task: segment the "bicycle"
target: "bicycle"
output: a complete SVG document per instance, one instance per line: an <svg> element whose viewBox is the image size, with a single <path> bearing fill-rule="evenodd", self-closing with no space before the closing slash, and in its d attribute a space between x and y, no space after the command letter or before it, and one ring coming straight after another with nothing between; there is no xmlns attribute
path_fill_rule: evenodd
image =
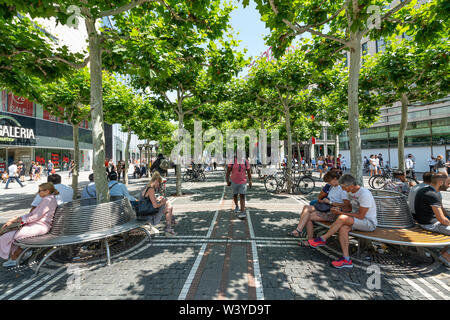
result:
<svg viewBox="0 0 450 320"><path fill-rule="evenodd" d="M393 172L390 168L387 168L383 169L383 173L380 175L376 175L372 176L369 180L369 186L373 189L384 189L393 178ZM411 170L407 170L406 177L409 183L410 182L414 182L415 184L419 184L418 180L412 175L412 171Z"/></svg>
<svg viewBox="0 0 450 320"><path fill-rule="evenodd" d="M296 194L300 193L303 194L307 194L313 191L315 187L315 181L309 176L302 176L295 180L295 175L289 174L284 170L281 176L278 174L268 176L264 179L264 183L266 191L270 193L279 193L287 190L287 185L288 177L290 177L292 182L292 193Z"/></svg>
<svg viewBox="0 0 450 320"><path fill-rule="evenodd" d="M186 182L205 181L206 179L203 169L187 169L187 170L183 176L183 181Z"/></svg>

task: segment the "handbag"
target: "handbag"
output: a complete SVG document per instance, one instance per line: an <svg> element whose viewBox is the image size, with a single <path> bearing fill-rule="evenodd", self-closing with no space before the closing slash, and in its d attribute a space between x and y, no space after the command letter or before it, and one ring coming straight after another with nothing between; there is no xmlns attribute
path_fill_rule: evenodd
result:
<svg viewBox="0 0 450 320"><path fill-rule="evenodd" d="M330 211L330 210L332 206L326 203L316 203L313 205L315 209L321 212L326 212Z"/></svg>
<svg viewBox="0 0 450 320"><path fill-rule="evenodd" d="M0 230L0 236L4 234L12 231L16 231L20 230L23 225L20 221L19 222L15 222L10 225L9 226L5 228Z"/></svg>
<svg viewBox="0 0 450 320"><path fill-rule="evenodd" d="M157 208L153 207L153 205L151 201L148 197L141 197L141 201L135 201L133 205L136 212L136 216L139 217L143 217L156 215L159 211L159 208ZM145 196L146 192L147 194L148 188L147 188L144 193Z"/></svg>

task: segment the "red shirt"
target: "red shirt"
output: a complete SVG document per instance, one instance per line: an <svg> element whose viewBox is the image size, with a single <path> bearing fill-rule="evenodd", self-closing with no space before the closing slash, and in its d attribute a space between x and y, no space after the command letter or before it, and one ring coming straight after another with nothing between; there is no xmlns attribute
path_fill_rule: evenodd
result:
<svg viewBox="0 0 450 320"><path fill-rule="evenodd" d="M227 167L232 168L231 177L231 181L237 184L245 184L247 183L247 179L246 170L250 170L250 166L248 161L246 160L245 159L245 164L243 163L239 164L235 160L234 163L229 163Z"/></svg>

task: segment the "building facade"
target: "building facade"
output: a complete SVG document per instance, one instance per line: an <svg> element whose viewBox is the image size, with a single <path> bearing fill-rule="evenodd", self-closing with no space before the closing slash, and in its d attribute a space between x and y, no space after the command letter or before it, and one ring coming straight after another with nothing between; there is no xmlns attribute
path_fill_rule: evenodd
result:
<svg viewBox="0 0 450 320"><path fill-rule="evenodd" d="M37 161L43 165L47 164L50 159L57 169L64 169L66 164L74 159L73 138L72 126L68 124L63 120L50 115L42 106L26 99L2 90L0 100L0 171L4 170L14 161L22 161L28 165L33 161ZM90 170L92 167L92 159L93 155L92 146L92 135L90 125L86 120L81 126L79 130L80 158L80 170Z"/></svg>

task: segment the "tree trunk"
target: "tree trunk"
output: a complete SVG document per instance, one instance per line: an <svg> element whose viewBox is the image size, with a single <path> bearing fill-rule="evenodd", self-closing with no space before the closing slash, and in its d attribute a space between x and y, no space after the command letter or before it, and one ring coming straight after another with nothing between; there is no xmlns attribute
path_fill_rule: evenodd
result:
<svg viewBox="0 0 450 320"><path fill-rule="evenodd" d="M335 155L334 159L335 163L335 167L337 168L337 161L339 153L339 134L335 134Z"/></svg>
<svg viewBox="0 0 450 320"><path fill-rule="evenodd" d="M96 186L97 203L109 202L109 193L107 180L104 163L105 159L105 143L104 126L102 104L102 66L100 40L95 25L95 20L86 17L85 21L89 40L90 66L91 95L90 99L91 107L92 128L93 150L93 160L94 178Z"/></svg>
<svg viewBox="0 0 450 320"><path fill-rule="evenodd" d="M79 143L79 127L77 123L76 125L72 125L73 131L74 153L74 163L75 163L74 167L72 171L72 182L73 196L73 200L76 200L78 196L78 189L79 167L80 156Z"/></svg>
<svg viewBox="0 0 450 320"><path fill-rule="evenodd" d="M352 48L350 51L350 60L348 94L348 108L349 137L351 157L351 173L355 178L357 182L361 187L363 184L361 150L361 142L359 122L358 91L360 70L361 66L361 36L359 32L355 33L351 32L351 38Z"/></svg>
<svg viewBox="0 0 450 320"><path fill-rule="evenodd" d="M181 165L180 160L179 162L176 166L176 192L177 196L181 196L182 194L181 186L182 182L181 171ZM184 122L183 124L184 116L181 112L178 116L179 116L179 130L180 130L184 128ZM180 134L178 137L178 143L182 142L181 141L182 137ZM184 153L183 156L185 156Z"/></svg>
<svg viewBox="0 0 450 320"><path fill-rule="evenodd" d="M401 99L401 119L400 126L398 134L398 158L399 164L398 168L404 172L405 172L405 166L404 147L404 143L405 133L407 128L408 118L408 99L406 94L402 92Z"/></svg>
<svg viewBox="0 0 450 320"><path fill-rule="evenodd" d="M126 185L128 185L128 178L129 160L129 149L131 138L131 129L129 129L128 132L126 145L125 156L125 168L123 173L125 186Z"/></svg>
<svg viewBox="0 0 450 320"><path fill-rule="evenodd" d="M286 128L288 143L288 155L286 167L287 169L287 192L291 194L292 188L292 182L290 174L291 174L292 164L292 138L291 129L290 116L290 112L288 108L285 108Z"/></svg>

